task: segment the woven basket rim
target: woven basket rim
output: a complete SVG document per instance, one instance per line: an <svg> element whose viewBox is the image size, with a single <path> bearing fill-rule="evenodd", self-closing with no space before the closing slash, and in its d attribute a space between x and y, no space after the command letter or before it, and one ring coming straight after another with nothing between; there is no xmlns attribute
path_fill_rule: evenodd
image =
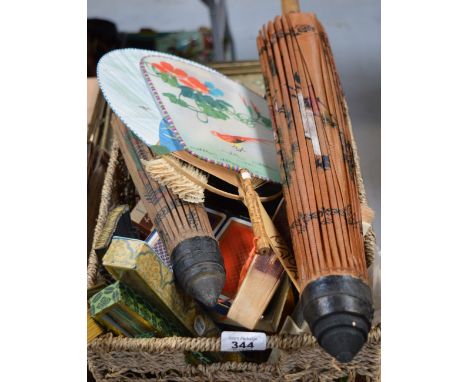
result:
<svg viewBox="0 0 468 382"><path fill-rule="evenodd" d="M111 333L106 333L93 340L88 346L89 350L102 351L143 351L148 353L166 351L221 351L221 341L220 337L213 337L209 338L203 337L195 337L197 338L175 336L162 338L129 338L121 336L116 336ZM279 334L277 335L267 335L267 349L293 350L308 346L315 347L319 346L314 336L310 334L299 334L295 335L287 334ZM373 327L369 333L367 342L371 344L375 344L380 342L381 329L379 324Z"/></svg>

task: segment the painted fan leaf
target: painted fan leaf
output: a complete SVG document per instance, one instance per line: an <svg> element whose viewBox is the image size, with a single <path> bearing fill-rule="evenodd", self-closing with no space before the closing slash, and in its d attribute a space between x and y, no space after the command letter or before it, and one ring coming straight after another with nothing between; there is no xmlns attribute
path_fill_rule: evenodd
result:
<svg viewBox="0 0 468 382"><path fill-rule="evenodd" d="M279 177L275 154L274 139L266 101L258 95L241 85L210 69L195 63L165 54L157 53L141 59L141 66L143 73L167 123L187 151L205 160L216 163L235 170L242 168L249 169L255 176L279 182Z"/></svg>
<svg viewBox="0 0 468 382"><path fill-rule="evenodd" d="M258 177L277 182L280 181L271 122L269 116L266 101L255 93L215 71L193 62L170 55L153 51L134 49L114 50L102 57L98 66L98 78L102 92L111 108L124 124L157 153L165 153L184 149L194 155L204 160L235 170L245 168Z"/></svg>
<svg viewBox="0 0 468 382"><path fill-rule="evenodd" d="M150 146L163 144L170 151L182 149L178 141L171 136L171 132L167 129L160 112L149 91L140 69L140 59L154 52L148 50L130 49L113 50L102 57L97 68L97 76L101 90L107 102L113 111L122 121L131 130L143 141Z"/></svg>

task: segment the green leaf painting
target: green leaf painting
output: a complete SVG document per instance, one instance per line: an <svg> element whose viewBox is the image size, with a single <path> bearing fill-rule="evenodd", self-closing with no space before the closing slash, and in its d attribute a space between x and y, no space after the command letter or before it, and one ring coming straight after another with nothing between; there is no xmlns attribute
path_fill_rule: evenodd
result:
<svg viewBox="0 0 468 382"><path fill-rule="evenodd" d="M280 182L273 131L267 102L260 96L237 82L201 65L159 53L155 53L141 59L140 68L157 105L166 123L159 125L160 145L186 151L203 160L220 165L232 170L248 169L254 176L276 182ZM178 144L170 145L171 141Z"/></svg>
<svg viewBox="0 0 468 382"><path fill-rule="evenodd" d="M172 103L188 109L193 110L197 118L204 123L208 123L209 117L221 120L235 119L244 124L250 127L254 127L256 123L262 125L267 128L271 129L271 122L268 117L262 115L251 100L250 103L243 99L247 113L241 111L237 111L231 104L222 99L224 92L216 87L213 83L206 81L203 83L193 76L165 61L150 64L152 74L156 76L169 85L178 89L180 93L176 94L167 92L161 94L165 97Z"/></svg>

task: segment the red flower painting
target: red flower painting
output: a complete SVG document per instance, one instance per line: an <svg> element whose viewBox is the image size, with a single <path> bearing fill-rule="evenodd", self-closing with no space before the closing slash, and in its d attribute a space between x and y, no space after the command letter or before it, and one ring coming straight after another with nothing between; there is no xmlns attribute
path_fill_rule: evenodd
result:
<svg viewBox="0 0 468 382"><path fill-rule="evenodd" d="M180 69L175 67L169 63L164 61L157 63L153 63L152 66L161 72L174 75L178 79L180 83L192 89L200 92L205 94L209 92L209 90L207 86L194 77L188 76L186 72Z"/></svg>
<svg viewBox="0 0 468 382"><path fill-rule="evenodd" d="M197 118L207 124L208 117L226 120L230 118L234 118L245 124L253 127L255 123L259 123L268 128L271 128L271 121L266 117L262 116L254 103L250 99L249 102L240 95L244 103L247 107L249 114L239 112L229 103L224 100L225 96L224 92L219 88L217 88L215 83L208 81L203 82L194 76L166 61L162 60L158 62L151 62L152 74L157 76L168 85L179 89L181 94L176 94L168 92L162 93L171 102L183 107L188 108L196 112Z"/></svg>

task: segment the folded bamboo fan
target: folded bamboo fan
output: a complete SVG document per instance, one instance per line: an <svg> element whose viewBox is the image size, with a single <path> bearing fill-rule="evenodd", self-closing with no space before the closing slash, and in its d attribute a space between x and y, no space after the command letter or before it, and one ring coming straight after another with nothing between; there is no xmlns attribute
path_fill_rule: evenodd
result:
<svg viewBox="0 0 468 382"><path fill-rule="evenodd" d="M144 161L147 172L185 201L199 203L203 201L203 190L208 189L225 197L242 200L248 208L256 240L257 254L254 258L229 312L228 317L249 328L253 328L279 285L284 268L297 287L297 272L294 259L289 253L260 202L280 195L260 199L254 190L264 181L280 182L280 178L268 105L263 98L219 73L196 63L163 53L132 49L112 51L102 58L98 66L98 77L102 91L110 106L123 123L150 148L156 157L150 161ZM180 159L239 188L239 196L212 188L196 171L189 171ZM254 293L259 287L261 292Z"/></svg>
<svg viewBox="0 0 468 382"><path fill-rule="evenodd" d="M366 342L372 318L372 303L370 290L368 286L357 179L348 114L326 33L314 14L300 13L298 1L283 1L283 16L276 18L263 27L257 39L258 48L273 122L284 193L296 262L298 267L301 298L304 316L321 346L340 361L348 363Z"/></svg>

